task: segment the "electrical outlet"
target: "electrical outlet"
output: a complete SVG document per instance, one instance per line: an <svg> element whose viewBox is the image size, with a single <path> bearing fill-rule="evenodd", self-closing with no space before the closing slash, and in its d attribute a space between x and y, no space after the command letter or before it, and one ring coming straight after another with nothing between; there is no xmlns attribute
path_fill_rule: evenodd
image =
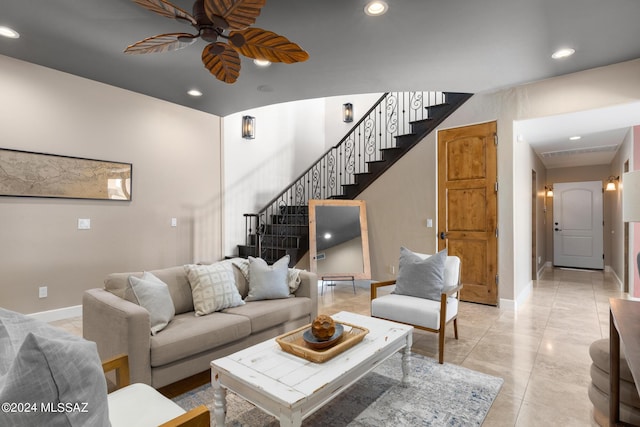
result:
<svg viewBox="0 0 640 427"><path fill-rule="evenodd" d="M48 295L48 290L47 286L42 286L40 287L39 288L39 298L46 298Z"/></svg>
<svg viewBox="0 0 640 427"><path fill-rule="evenodd" d="M177 227L177 218L171 218L171 227Z"/></svg>
<svg viewBox="0 0 640 427"><path fill-rule="evenodd" d="M81 230L89 230L91 227L91 222L89 218L79 218L78 221L78 229Z"/></svg>

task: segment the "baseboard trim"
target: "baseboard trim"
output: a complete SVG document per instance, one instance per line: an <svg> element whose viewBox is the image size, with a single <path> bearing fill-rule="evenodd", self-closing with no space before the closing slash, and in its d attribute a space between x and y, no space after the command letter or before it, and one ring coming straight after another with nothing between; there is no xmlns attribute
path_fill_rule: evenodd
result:
<svg viewBox="0 0 640 427"><path fill-rule="evenodd" d="M532 293L533 287L533 281L529 281L525 288L518 294L515 300L507 299L500 299L500 308L502 308L517 311L520 306L522 306Z"/></svg>
<svg viewBox="0 0 640 427"><path fill-rule="evenodd" d="M28 314L29 316L47 323L50 322L76 317L82 316L82 305L77 305L63 308L40 312Z"/></svg>

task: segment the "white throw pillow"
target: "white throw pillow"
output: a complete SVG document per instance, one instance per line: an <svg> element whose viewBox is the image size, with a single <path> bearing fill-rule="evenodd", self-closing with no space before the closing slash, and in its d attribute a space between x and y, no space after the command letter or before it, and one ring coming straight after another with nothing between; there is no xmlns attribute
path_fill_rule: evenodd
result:
<svg viewBox="0 0 640 427"><path fill-rule="evenodd" d="M245 300L250 301L287 298L290 296L289 281L289 271L288 266L290 258L288 254L280 259L270 266L262 258L257 258L249 257L249 293Z"/></svg>
<svg viewBox="0 0 640 427"><path fill-rule="evenodd" d="M244 303L235 283L232 265L229 261L222 261L209 265L189 265L185 266L192 291L193 300L196 316L201 316L227 308L243 305Z"/></svg>
<svg viewBox="0 0 640 427"><path fill-rule="evenodd" d="M149 272L144 272L142 279L131 275L128 279L138 304L144 308L149 312L151 327L151 334L154 335L166 327L175 315L175 308L167 285L161 280Z"/></svg>

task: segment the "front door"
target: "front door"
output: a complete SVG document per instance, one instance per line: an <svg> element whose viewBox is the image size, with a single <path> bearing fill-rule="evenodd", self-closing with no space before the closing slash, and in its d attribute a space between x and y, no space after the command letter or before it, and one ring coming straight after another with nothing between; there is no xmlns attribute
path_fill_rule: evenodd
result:
<svg viewBox="0 0 640 427"><path fill-rule="evenodd" d="M438 135L438 214L439 250L447 248L448 254L461 257L462 271L461 280L464 285L460 296L462 300L494 305L498 303L497 286L497 253L498 249L497 210L497 194L496 122L440 131Z"/></svg>
<svg viewBox="0 0 640 427"><path fill-rule="evenodd" d="M553 218L554 266L595 269L604 269L603 234L603 208L602 181L590 181L588 182L554 183Z"/></svg>

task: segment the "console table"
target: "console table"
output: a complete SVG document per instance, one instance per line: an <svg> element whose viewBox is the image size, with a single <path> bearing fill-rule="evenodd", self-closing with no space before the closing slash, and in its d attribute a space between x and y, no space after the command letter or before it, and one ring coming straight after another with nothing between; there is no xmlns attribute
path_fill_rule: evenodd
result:
<svg viewBox="0 0 640 427"><path fill-rule="evenodd" d="M625 356L636 386L640 393L640 327L640 301L635 301L610 298L610 394L609 421L610 426L624 426L629 424L620 421L619 401L620 397L620 343L623 343L625 350Z"/></svg>

